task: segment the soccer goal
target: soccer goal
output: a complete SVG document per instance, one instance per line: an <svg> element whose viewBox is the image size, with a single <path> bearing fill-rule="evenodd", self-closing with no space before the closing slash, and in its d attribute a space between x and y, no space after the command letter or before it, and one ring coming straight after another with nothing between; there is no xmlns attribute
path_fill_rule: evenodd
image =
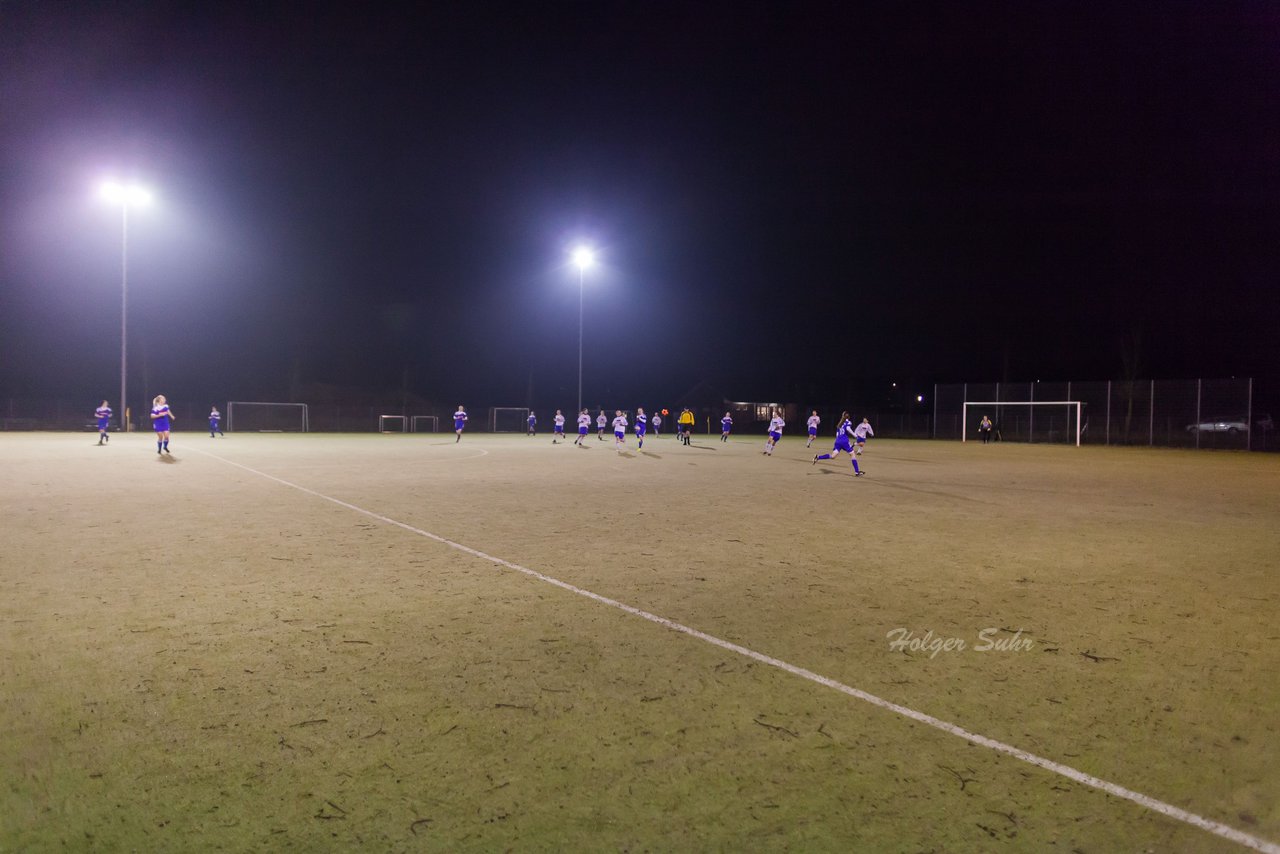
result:
<svg viewBox="0 0 1280 854"><path fill-rule="evenodd" d="M408 431L408 421L405 415L384 415L379 415L379 432L384 433L404 433Z"/></svg>
<svg viewBox="0 0 1280 854"><path fill-rule="evenodd" d="M491 431L496 433L505 432L526 432L529 409L513 407L493 407L490 411Z"/></svg>
<svg viewBox="0 0 1280 854"><path fill-rule="evenodd" d="M1073 443L1081 446L1083 402L1069 401L967 401L963 402L962 442L971 437L981 436L979 426L984 415L992 420L993 427L989 438L999 441L1045 442Z"/></svg>
<svg viewBox="0 0 1280 854"><path fill-rule="evenodd" d="M410 424L412 432L438 432L438 420L437 416L419 415L413 415Z"/></svg>
<svg viewBox="0 0 1280 854"><path fill-rule="evenodd" d="M309 413L307 404L297 403L230 401L227 405L226 432L309 432Z"/></svg>

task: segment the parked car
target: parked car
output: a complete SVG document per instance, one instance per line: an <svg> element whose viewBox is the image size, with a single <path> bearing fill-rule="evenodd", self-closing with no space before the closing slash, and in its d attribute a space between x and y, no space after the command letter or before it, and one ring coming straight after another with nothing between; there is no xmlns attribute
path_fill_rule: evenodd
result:
<svg viewBox="0 0 1280 854"><path fill-rule="evenodd" d="M1203 420L1196 424L1187 425L1187 431L1194 433L1222 433L1233 434L1249 431L1249 425L1244 417L1216 417L1207 420Z"/></svg>

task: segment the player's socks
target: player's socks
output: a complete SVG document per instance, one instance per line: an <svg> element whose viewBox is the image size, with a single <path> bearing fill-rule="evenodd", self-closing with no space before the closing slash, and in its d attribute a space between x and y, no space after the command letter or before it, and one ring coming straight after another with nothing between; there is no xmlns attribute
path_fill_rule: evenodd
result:
<svg viewBox="0 0 1280 854"><path fill-rule="evenodd" d="M160 440L157 443L157 454L160 454L162 451L163 444Z"/></svg>
<svg viewBox="0 0 1280 854"><path fill-rule="evenodd" d="M862 475L857 461L855 457L852 461L853 468L855 472L855 475Z"/></svg>
<svg viewBox="0 0 1280 854"><path fill-rule="evenodd" d="M815 461L819 460L828 459L832 458L830 453L823 453L814 457Z"/></svg>
<svg viewBox="0 0 1280 854"><path fill-rule="evenodd" d="M163 445L164 445L164 449L167 453L169 450L169 442L168 440L164 440Z"/></svg>

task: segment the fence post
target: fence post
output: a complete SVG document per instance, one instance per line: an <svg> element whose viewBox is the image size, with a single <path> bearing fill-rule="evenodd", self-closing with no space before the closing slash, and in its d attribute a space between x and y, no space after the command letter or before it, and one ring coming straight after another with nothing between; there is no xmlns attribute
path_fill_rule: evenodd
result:
<svg viewBox="0 0 1280 854"><path fill-rule="evenodd" d="M1034 405L1028 408L1029 417L1028 438L1028 443L1034 443ZM1034 390L1035 380L1029 383L1029 401L1034 403Z"/></svg>
<svg viewBox="0 0 1280 854"><path fill-rule="evenodd" d="M1112 381L1108 381L1107 385L1106 420L1105 433L1106 438L1105 443L1109 447L1111 405Z"/></svg>
<svg viewBox="0 0 1280 854"><path fill-rule="evenodd" d="M1252 378L1248 378L1248 390L1246 424L1246 450L1251 452L1252 448L1251 438L1253 426L1252 411Z"/></svg>
<svg viewBox="0 0 1280 854"><path fill-rule="evenodd" d="M1196 449L1200 449L1200 426L1202 418L1201 411L1202 387L1202 378L1197 378L1197 385L1196 418L1195 443Z"/></svg>
<svg viewBox="0 0 1280 854"><path fill-rule="evenodd" d="M930 433L931 438L936 440L937 436L937 382L934 386L933 403L933 415Z"/></svg>
<svg viewBox="0 0 1280 854"><path fill-rule="evenodd" d="M1155 382L1153 379L1150 383L1149 416L1149 447L1154 447L1154 388Z"/></svg>

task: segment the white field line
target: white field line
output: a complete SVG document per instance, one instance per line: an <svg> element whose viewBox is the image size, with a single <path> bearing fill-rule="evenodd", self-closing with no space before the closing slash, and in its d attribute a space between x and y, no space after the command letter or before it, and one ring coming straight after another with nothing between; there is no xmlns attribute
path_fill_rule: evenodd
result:
<svg viewBox="0 0 1280 854"><path fill-rule="evenodd" d="M887 700L798 666L708 634L663 617L565 582L512 562L488 554L435 534L211 453L198 452L235 467L390 525L397 527L481 559L515 571L604 605L611 607L818 684L958 737L1132 802L1162 815L1188 824L1251 849L1269 854L1280 854L1280 845L1185 810L1157 799L1002 742L969 731L957 725Z"/></svg>

